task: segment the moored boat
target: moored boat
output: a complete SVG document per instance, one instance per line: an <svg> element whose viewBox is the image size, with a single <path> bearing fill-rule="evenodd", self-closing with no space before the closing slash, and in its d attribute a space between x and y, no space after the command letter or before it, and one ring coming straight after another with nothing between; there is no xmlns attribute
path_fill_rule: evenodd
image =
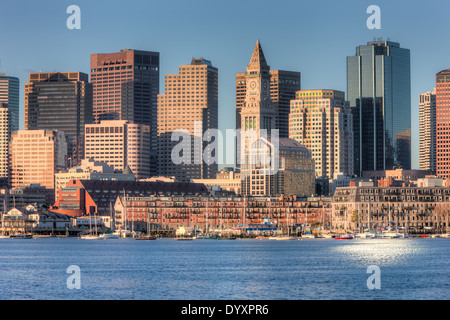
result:
<svg viewBox="0 0 450 320"><path fill-rule="evenodd" d="M354 239L353 235L347 234L348 235L343 235L337 236L333 239L337 240L350 240Z"/></svg>
<svg viewBox="0 0 450 320"><path fill-rule="evenodd" d="M384 232L382 235L383 238L389 238L393 239L394 238L400 238L401 235L395 232Z"/></svg>
<svg viewBox="0 0 450 320"><path fill-rule="evenodd" d="M153 236L145 236L136 238L134 239L138 240L157 240L157 237Z"/></svg>
<svg viewBox="0 0 450 320"><path fill-rule="evenodd" d="M80 236L80 239L87 240L104 240L105 238L101 236L97 235L96 235L86 234L88 235L84 235Z"/></svg>
<svg viewBox="0 0 450 320"><path fill-rule="evenodd" d="M11 235L10 238L19 239L32 239L33 237L33 235L29 234L18 234L14 235Z"/></svg>
<svg viewBox="0 0 450 320"><path fill-rule="evenodd" d="M175 240L180 241L189 241L194 239L191 237L178 237L176 238L175 239Z"/></svg>

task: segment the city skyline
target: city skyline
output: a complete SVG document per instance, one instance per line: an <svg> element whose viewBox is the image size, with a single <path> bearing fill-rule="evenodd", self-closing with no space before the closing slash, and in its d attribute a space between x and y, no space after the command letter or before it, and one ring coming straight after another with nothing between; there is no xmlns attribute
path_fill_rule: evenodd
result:
<svg viewBox="0 0 450 320"><path fill-rule="evenodd" d="M66 9L71 3L64 1L55 5L24 1L22 8L7 2L0 14L0 27L5 30L12 30L3 36L0 50L1 72L20 78L20 128L23 128L24 86L30 72L49 72L54 70L59 72L78 71L89 74L89 54L115 52L125 48L161 52L160 93L164 93L164 75L177 72L179 66L186 64L194 57L212 60L219 71L219 130L235 128L235 118L227 116L235 110L235 76L248 62L248 54L259 37L272 70L286 70L302 72L302 90L326 88L347 92L345 57L354 55L356 47L380 37L397 41L404 47L411 50L412 169L419 169L419 93L432 91L435 85L435 74L449 67L445 54L450 45L440 40L448 28L445 24L445 11L450 5L443 1L431 1L420 10L406 1L400 1L394 4L384 1L371 2L351 1L343 7L337 3L295 3L291 1L273 4L263 1L257 5L253 2L239 3L232 1L207 5L206 1L196 1L197 6L176 1L153 4L139 4L139 11L132 5L119 11L112 5L110 10L100 4L81 1L77 3L81 10L81 30L69 30L66 26ZM366 10L372 3L381 7L381 30L369 30L366 26ZM19 41L31 29L48 36ZM124 16L127 23L114 23ZM245 21L237 26L234 21ZM186 28L178 28L186 23Z"/></svg>

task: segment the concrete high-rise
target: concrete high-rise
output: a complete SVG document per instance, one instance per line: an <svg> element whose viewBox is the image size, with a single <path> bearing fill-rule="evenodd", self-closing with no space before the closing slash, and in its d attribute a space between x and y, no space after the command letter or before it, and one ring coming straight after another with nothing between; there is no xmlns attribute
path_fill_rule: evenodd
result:
<svg viewBox="0 0 450 320"><path fill-rule="evenodd" d="M156 175L157 128L158 124L157 117L157 97L159 93L159 75L160 56L159 52L125 49L115 53L100 53L91 55L91 79L94 94L93 103L93 111L95 123L105 120L128 120L138 124L150 125L151 137L151 153L150 162L152 175Z"/></svg>
<svg viewBox="0 0 450 320"><path fill-rule="evenodd" d="M356 55L347 57L347 99L354 111L355 149L355 171L359 176L363 171L382 170L387 170L400 167L407 170L411 168L411 90L410 53L409 49L401 48L399 43L388 41L375 41L356 47Z"/></svg>
<svg viewBox="0 0 450 320"><path fill-rule="evenodd" d="M350 175L354 173L353 158L354 153L353 146L353 116L348 101L345 101L345 93L340 91L332 90L303 90L298 92L296 99L291 101L291 109L289 127L289 137L301 143L312 152L312 156L315 161L315 165L316 177L329 178L333 178L335 173L342 172Z"/></svg>
<svg viewBox="0 0 450 320"><path fill-rule="evenodd" d="M214 178L218 170L218 163L208 164L209 160L204 158L204 151L208 144L203 138L210 139L203 135L210 129L218 129L218 69L213 66L210 61L203 59L192 59L191 64L179 66L179 74L170 74L165 76L165 95L158 95L158 173L162 176L175 176L177 180L188 182L192 179L209 179ZM191 153L188 160L176 165L172 158L172 151L179 142L171 140L173 133L180 130L186 130L190 136Z"/></svg>
<svg viewBox="0 0 450 320"><path fill-rule="evenodd" d="M419 133L420 155L420 170L427 170L436 173L436 89L432 92L427 92L419 95Z"/></svg>
<svg viewBox="0 0 450 320"><path fill-rule="evenodd" d="M450 178L450 69L446 69L436 74L436 167L437 175L443 178Z"/></svg>
<svg viewBox="0 0 450 320"><path fill-rule="evenodd" d="M67 157L67 146L65 136L62 131L52 130L19 130L11 133L11 140L9 149L10 161L10 183L12 188L23 185L38 184L52 190L55 188L55 173L66 169L67 165L66 161Z"/></svg>
<svg viewBox="0 0 450 320"><path fill-rule="evenodd" d="M136 124L130 121L122 120L104 120L97 124L86 125L85 132L85 158L94 160L106 163L111 166L116 170L129 173L127 167L134 173L137 179L142 179L150 177L150 163L148 158L150 151L150 125Z"/></svg>
<svg viewBox="0 0 450 320"><path fill-rule="evenodd" d="M64 132L68 147L68 167L79 165L84 157L84 132L85 124L89 124L93 122L92 115L92 86L89 82L89 76L81 72L49 72L44 73L33 73L29 74L29 82L25 84L25 111L24 128L27 130L56 130Z"/></svg>
<svg viewBox="0 0 450 320"><path fill-rule="evenodd" d="M0 74L0 102L7 104L10 111L11 123L11 131L15 131L19 130L19 79L15 77L4 75L6 74Z"/></svg>
<svg viewBox="0 0 450 320"><path fill-rule="evenodd" d="M279 138L289 138L289 123L290 101L296 98L295 93L301 89L301 73L299 72L279 70L270 70L270 96L274 107L276 111L275 128L279 129ZM236 73L236 129L241 129L241 121L240 114L246 95L247 86L246 85L247 73Z"/></svg>

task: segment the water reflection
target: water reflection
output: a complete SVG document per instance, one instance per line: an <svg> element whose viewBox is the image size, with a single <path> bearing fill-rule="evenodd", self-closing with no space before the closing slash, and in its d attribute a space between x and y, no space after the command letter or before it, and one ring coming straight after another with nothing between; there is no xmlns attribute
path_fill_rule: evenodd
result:
<svg viewBox="0 0 450 320"><path fill-rule="evenodd" d="M404 263L409 259L422 253L424 253L424 249L415 241L402 239L372 239L370 240L359 240L346 243L341 246L334 247L333 249L338 252L346 255L346 257L365 266L372 265L372 264L380 266L399 265Z"/></svg>

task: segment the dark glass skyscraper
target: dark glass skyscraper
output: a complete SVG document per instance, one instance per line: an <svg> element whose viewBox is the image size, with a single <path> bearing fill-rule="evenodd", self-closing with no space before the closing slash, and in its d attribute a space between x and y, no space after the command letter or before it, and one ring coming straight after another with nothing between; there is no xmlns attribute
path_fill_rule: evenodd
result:
<svg viewBox="0 0 450 320"><path fill-rule="evenodd" d="M0 74L0 103L4 103L8 105L9 110L10 114L11 126L11 131L15 131L19 130L19 79L16 77L8 76L4 74Z"/></svg>
<svg viewBox="0 0 450 320"><path fill-rule="evenodd" d="M347 97L354 113L354 128L355 172L361 176L362 171L385 170L396 168L411 169L411 96L410 73L410 49L401 48L399 43L388 41L374 41L356 48L356 55L347 57Z"/></svg>
<svg viewBox="0 0 450 320"><path fill-rule="evenodd" d="M85 124L89 124L93 122L92 113L92 86L89 82L88 75L81 72L55 72L47 73L31 73L29 76L29 82L25 84L25 111L24 128L27 130L56 130L63 131L66 137L68 151L67 153L69 166L79 165L84 157L84 132Z"/></svg>

